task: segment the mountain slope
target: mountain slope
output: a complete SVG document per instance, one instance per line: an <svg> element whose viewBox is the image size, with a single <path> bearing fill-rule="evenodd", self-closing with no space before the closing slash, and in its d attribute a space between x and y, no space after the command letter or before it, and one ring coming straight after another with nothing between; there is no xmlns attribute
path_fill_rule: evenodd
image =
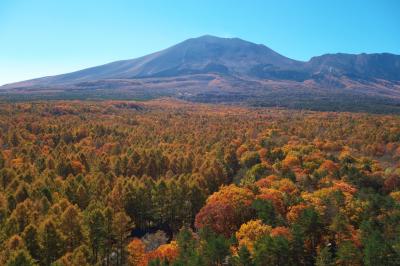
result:
<svg viewBox="0 0 400 266"><path fill-rule="evenodd" d="M161 51L135 59L119 61L66 74L29 81L33 84L63 84L104 79L126 79L150 77L161 77L214 72L223 74L250 75L255 67L268 65L281 68L288 68L302 65L297 61L285 57L277 53L263 45L259 45L236 38L231 39L225 38L220 38L207 35L197 38L189 39L176 45Z"/></svg>
<svg viewBox="0 0 400 266"><path fill-rule="evenodd" d="M400 106L400 56L386 53L380 54L328 54L311 58L308 62L296 61L279 54L264 45L256 44L236 38L221 38L207 35L197 38L192 38L164 50L135 59L119 61L66 74L9 84L1 87L0 98L8 99L13 97L60 98L151 98L165 96L172 96L194 101L240 103L274 106L281 106L313 108L327 103L334 111L343 105L354 107L351 99L364 99L368 106L391 106L397 110Z"/></svg>
<svg viewBox="0 0 400 266"><path fill-rule="evenodd" d="M307 67L314 72L321 72L330 73L338 75L345 75L351 77L363 79L382 79L398 81L400 80L400 56L387 53L377 54L358 54L358 55L338 53L339 54L328 54L312 58L307 64Z"/></svg>

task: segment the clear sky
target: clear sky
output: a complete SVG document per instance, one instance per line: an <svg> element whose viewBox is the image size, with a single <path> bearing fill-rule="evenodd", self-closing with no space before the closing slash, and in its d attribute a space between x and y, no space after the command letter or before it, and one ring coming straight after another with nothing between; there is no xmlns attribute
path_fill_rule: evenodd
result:
<svg viewBox="0 0 400 266"><path fill-rule="evenodd" d="M44 76L64 73L117 60L135 58L162 49L189 38L209 34L224 37L237 37L257 43L261 43L290 58L307 61L312 56L335 52L358 53L388 52L400 54L400 0L279 0L274 1L264 0L157 0L128 1L116 0L103 1L77 0L0 0L0 84Z"/></svg>

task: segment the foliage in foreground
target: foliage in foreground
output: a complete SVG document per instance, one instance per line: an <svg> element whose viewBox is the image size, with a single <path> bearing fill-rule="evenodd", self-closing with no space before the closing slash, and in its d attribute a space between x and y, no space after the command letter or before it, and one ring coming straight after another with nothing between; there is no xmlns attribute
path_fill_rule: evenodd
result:
<svg viewBox="0 0 400 266"><path fill-rule="evenodd" d="M191 105L178 102L157 101L141 103L115 102L40 102L0 104L0 265L7 265L289 265L400 265L400 118L396 116L383 116L363 114L309 112L268 109L251 109L205 105Z"/></svg>

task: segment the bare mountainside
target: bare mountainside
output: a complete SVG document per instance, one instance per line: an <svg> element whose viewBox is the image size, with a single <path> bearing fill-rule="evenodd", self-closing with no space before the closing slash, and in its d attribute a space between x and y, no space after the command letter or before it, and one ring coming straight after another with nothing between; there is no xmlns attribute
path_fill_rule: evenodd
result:
<svg viewBox="0 0 400 266"><path fill-rule="evenodd" d="M388 53L376 54L328 54L314 57L306 62L294 60L283 56L263 45L253 43L236 38L221 38L207 35L197 38L190 39L161 51L135 59L119 61L70 73L9 84L0 87L0 98L5 99L132 99L145 99L167 96L200 102L229 103L259 106L277 106L306 109L387 112L400 113L400 56Z"/></svg>

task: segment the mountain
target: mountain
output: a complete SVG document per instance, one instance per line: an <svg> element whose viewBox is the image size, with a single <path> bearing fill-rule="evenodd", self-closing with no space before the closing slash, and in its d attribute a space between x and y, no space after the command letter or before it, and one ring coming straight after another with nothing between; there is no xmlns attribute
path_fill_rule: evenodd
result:
<svg viewBox="0 0 400 266"><path fill-rule="evenodd" d="M369 80L372 79L383 79L393 81L400 81L400 56L387 53L377 54L362 54L356 55L339 53L337 54L328 54L312 58L307 64L307 65L311 71L316 72L334 73L337 75L345 75L351 77Z"/></svg>
<svg viewBox="0 0 400 266"><path fill-rule="evenodd" d="M175 76L189 74L214 73L238 75L249 74L258 67L263 66L270 66L282 68L287 68L302 64L300 62L287 58L277 53L265 46L252 43L237 38L229 39L216 37L207 35L197 38L190 39L164 50L145 56L136 59L119 61L67 74L33 80L31 84L62 84L103 79L125 79L155 77L162 77Z"/></svg>
<svg viewBox="0 0 400 266"><path fill-rule="evenodd" d="M336 110L353 110L375 109L379 111L397 112L400 108L400 56L386 53L378 54L328 54L314 57L306 62L290 59L261 44L256 44L237 38L221 38L208 35L189 39L164 50L135 59L119 61L66 74L41 78L10 84L0 87L0 98L93 98L151 98L165 96L171 96L193 101L224 103L242 103L259 106L284 106L294 108L302 108Z"/></svg>

